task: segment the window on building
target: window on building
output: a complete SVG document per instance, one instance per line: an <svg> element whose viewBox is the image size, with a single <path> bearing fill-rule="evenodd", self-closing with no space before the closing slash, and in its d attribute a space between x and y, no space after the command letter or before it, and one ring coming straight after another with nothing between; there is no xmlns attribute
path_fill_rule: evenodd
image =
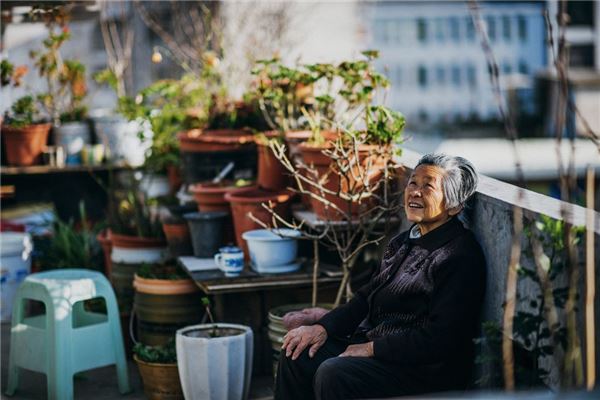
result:
<svg viewBox="0 0 600 400"><path fill-rule="evenodd" d="M512 33L511 24L511 18L508 16L504 16L503 15L502 20L503 38L507 41L511 40Z"/></svg>
<svg viewBox="0 0 600 400"><path fill-rule="evenodd" d="M567 1L567 12L570 18L569 25L572 26L588 26L592 27L594 24L594 1L586 1Z"/></svg>
<svg viewBox="0 0 600 400"><path fill-rule="evenodd" d="M582 45L571 45L569 53L569 62L570 66L575 67L594 67L594 44L584 44Z"/></svg>
<svg viewBox="0 0 600 400"><path fill-rule="evenodd" d="M420 42L426 42L427 40L427 23L425 19L421 18L420 17L417 21L417 37Z"/></svg>
<svg viewBox="0 0 600 400"><path fill-rule="evenodd" d="M445 39L445 32L444 19L440 18L436 18L435 21L435 36L437 41L442 43Z"/></svg>
<svg viewBox="0 0 600 400"><path fill-rule="evenodd" d="M473 41L476 37L475 32L475 28L471 17L466 17L465 21L466 25L466 36L469 41Z"/></svg>
<svg viewBox="0 0 600 400"><path fill-rule="evenodd" d="M510 75L512 72L512 67L510 63L509 62L505 62L502 67L502 71L504 75Z"/></svg>
<svg viewBox="0 0 600 400"><path fill-rule="evenodd" d="M524 74L525 75L529 74L529 67L527 63L523 60L522 59L519 63L518 70L520 74Z"/></svg>
<svg viewBox="0 0 600 400"><path fill-rule="evenodd" d="M467 77L467 81L470 87L473 88L477 86L477 83L476 70L474 65L471 64L467 66L466 73Z"/></svg>
<svg viewBox="0 0 600 400"><path fill-rule="evenodd" d="M383 43L383 32L384 30L381 19L377 21L376 20L373 28L374 41L377 43Z"/></svg>
<svg viewBox="0 0 600 400"><path fill-rule="evenodd" d="M425 66L419 66L418 71L418 78L419 86L423 88L427 87L428 82L427 69Z"/></svg>
<svg viewBox="0 0 600 400"><path fill-rule="evenodd" d="M438 65L435 70L436 72L436 81L438 85L445 85L446 81L446 71L444 66L442 65Z"/></svg>
<svg viewBox="0 0 600 400"><path fill-rule="evenodd" d="M518 32L519 38L522 42L527 40L527 24L526 17L524 16L518 16Z"/></svg>
<svg viewBox="0 0 600 400"><path fill-rule="evenodd" d="M450 35L453 41L457 42L460 41L460 26L458 18L454 17L450 17L452 18L449 18L448 23L450 31Z"/></svg>
<svg viewBox="0 0 600 400"><path fill-rule="evenodd" d="M491 41L495 41L497 37L496 26L496 22L494 16L490 16L486 18L487 26L487 31L489 38Z"/></svg>
<svg viewBox="0 0 600 400"><path fill-rule="evenodd" d="M461 71L459 66L455 65L453 65L451 71L452 81L455 86L460 86L461 84Z"/></svg>

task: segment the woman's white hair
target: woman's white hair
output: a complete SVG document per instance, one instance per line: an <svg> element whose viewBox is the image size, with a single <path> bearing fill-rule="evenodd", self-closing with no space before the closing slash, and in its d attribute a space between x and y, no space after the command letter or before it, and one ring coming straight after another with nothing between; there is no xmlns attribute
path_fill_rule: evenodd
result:
<svg viewBox="0 0 600 400"><path fill-rule="evenodd" d="M415 168L421 165L430 165L439 167L445 171L442 181L442 186L445 200L445 204L448 209L464 205L469 198L475 193L478 183L478 176L473 165L467 160L461 157L455 156L451 156L441 153L431 153L423 156L418 162Z"/></svg>

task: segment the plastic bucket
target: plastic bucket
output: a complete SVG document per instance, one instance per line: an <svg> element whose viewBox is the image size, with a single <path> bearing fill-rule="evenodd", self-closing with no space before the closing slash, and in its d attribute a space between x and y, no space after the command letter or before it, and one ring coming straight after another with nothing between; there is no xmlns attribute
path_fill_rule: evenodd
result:
<svg viewBox="0 0 600 400"><path fill-rule="evenodd" d="M31 271L31 252L33 248L30 235L26 233L8 232L4 232L0 234L0 293L1 297L0 308L0 317L1 321L10 321L12 313L13 302L17 289L20 284Z"/></svg>

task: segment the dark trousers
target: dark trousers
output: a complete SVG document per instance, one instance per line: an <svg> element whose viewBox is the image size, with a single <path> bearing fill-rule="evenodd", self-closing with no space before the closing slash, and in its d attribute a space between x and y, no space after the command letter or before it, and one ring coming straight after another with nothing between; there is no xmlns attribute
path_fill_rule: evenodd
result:
<svg viewBox="0 0 600 400"><path fill-rule="evenodd" d="M376 398L418 394L427 392L427 385L419 375L408 368L370 358L358 357L336 357L346 349L348 343L334 339L328 339L326 343L319 349L313 358L309 358L307 348L294 362L282 352L279 363L275 389L275 400L300 400L317 399L322 400L343 399Z"/></svg>

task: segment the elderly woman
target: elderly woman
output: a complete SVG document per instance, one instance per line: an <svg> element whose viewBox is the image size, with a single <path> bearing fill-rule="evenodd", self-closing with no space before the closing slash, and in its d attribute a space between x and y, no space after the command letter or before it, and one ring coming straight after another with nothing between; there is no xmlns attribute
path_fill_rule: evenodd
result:
<svg viewBox="0 0 600 400"><path fill-rule="evenodd" d="M404 193L404 205L407 219L415 224L408 230L393 238L387 246L380 266L374 273L369 283L357 291L349 302L328 313L312 325L299 327L288 332L284 339L275 390L275 399L330 399L375 398L464 389L468 382L473 362L473 342L485 288L485 258L473 234L462 225L457 216L476 189L478 178L473 166L466 159L439 154L430 154L421 158L411 175Z"/></svg>

